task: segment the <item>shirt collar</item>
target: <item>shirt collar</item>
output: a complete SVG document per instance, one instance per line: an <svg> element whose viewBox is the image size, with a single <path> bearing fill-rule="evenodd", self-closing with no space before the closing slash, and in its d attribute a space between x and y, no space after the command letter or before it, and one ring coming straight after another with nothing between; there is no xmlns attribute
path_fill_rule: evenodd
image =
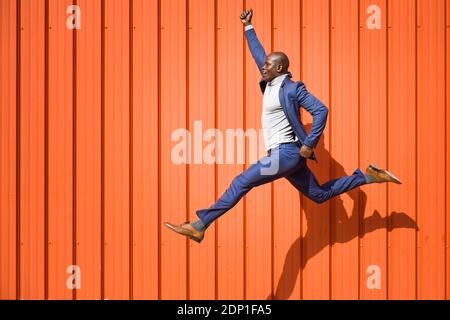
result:
<svg viewBox="0 0 450 320"><path fill-rule="evenodd" d="M270 82L267 84L270 86L274 86L282 83L283 81L289 74L287 73L288 74L284 74L279 76L275 78Z"/></svg>

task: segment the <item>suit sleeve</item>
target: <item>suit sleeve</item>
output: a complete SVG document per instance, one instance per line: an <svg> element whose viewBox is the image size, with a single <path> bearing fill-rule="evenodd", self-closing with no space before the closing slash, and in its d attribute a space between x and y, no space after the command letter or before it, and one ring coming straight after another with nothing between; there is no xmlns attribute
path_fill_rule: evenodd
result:
<svg viewBox="0 0 450 320"><path fill-rule="evenodd" d="M315 148L325 128L328 114L328 108L318 99L307 91L306 87L302 82L298 83L296 92L297 102L307 110L307 112L311 114L313 118L313 123L310 132L304 142L304 144L312 148Z"/></svg>
<svg viewBox="0 0 450 320"><path fill-rule="evenodd" d="M264 64L266 57L266 53L262 45L259 40L253 27L251 27L245 31L245 35L247 42L248 46L253 57L261 74L262 74L262 68Z"/></svg>

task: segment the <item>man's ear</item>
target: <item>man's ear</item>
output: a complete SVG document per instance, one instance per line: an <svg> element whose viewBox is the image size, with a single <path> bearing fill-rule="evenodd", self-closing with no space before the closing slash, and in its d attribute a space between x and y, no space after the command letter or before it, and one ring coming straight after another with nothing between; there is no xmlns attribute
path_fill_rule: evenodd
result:
<svg viewBox="0 0 450 320"><path fill-rule="evenodd" d="M283 69L283 65L277 65L277 69L276 69L278 73L281 73L282 72L284 68Z"/></svg>

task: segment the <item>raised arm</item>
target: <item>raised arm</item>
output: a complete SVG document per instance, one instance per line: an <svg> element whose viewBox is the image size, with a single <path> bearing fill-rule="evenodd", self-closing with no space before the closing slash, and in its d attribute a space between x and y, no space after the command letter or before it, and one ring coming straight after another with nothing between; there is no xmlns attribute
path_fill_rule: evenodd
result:
<svg viewBox="0 0 450 320"><path fill-rule="evenodd" d="M257 37L256 33L251 22L253 15L253 11L251 8L250 10L246 10L241 13L240 18L245 27L245 36L247 40L248 46L253 57L261 74L262 74L262 68L264 64L266 57L266 53L262 45Z"/></svg>

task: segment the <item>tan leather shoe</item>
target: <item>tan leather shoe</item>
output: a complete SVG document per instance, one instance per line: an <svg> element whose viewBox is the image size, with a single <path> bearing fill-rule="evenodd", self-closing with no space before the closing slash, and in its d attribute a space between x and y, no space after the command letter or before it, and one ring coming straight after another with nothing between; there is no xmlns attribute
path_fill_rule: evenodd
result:
<svg viewBox="0 0 450 320"><path fill-rule="evenodd" d="M379 169L376 165L370 164L367 168L365 174L372 177L375 182L379 183L388 182L392 182L397 184L401 184L402 182L394 175L388 171Z"/></svg>
<svg viewBox="0 0 450 320"><path fill-rule="evenodd" d="M189 221L178 226L167 222L164 223L165 226L171 230L179 234L186 236L195 241L199 243L203 240L205 232L196 230L190 223Z"/></svg>

